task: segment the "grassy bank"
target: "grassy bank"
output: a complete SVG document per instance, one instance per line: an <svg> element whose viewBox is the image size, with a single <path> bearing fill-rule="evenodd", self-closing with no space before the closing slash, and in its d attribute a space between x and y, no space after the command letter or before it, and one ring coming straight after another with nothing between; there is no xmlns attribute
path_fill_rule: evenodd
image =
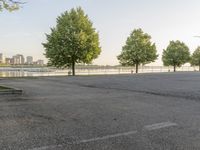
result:
<svg viewBox="0 0 200 150"><path fill-rule="evenodd" d="M0 86L0 90L2 90L11 89L11 88L3 86Z"/></svg>

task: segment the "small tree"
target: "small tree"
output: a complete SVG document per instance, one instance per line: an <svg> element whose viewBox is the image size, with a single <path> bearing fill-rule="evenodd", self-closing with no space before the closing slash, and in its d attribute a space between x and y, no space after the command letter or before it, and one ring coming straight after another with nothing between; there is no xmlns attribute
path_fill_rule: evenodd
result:
<svg viewBox="0 0 200 150"><path fill-rule="evenodd" d="M190 62L192 66L199 66L199 72L200 70L200 45L194 52L191 57L191 61Z"/></svg>
<svg viewBox="0 0 200 150"><path fill-rule="evenodd" d="M4 9L11 11L13 11L19 9L20 4L22 4L22 2L13 0L0 0L0 11L2 11Z"/></svg>
<svg viewBox="0 0 200 150"><path fill-rule="evenodd" d="M156 53L157 53L155 44L153 43L151 43L151 36L146 33L143 32L142 29L135 29L130 35L127 39L125 46L123 46L121 54L117 57L120 62L123 66L135 66L136 68L136 73L138 73L138 66L141 64L147 64L156 60L158 56Z"/></svg>
<svg viewBox="0 0 200 150"><path fill-rule="evenodd" d="M188 62L189 62L190 58L190 54L189 49L184 43L177 40L178 41L170 41L170 43L165 51L164 49L163 51L162 60L165 66L173 66L174 68L174 72L176 71L176 67L179 67L184 64Z"/></svg>
<svg viewBox="0 0 200 150"><path fill-rule="evenodd" d="M99 36L92 24L92 23L88 18L88 17L81 8L76 8L78 9L71 9L69 12L67 11L57 18L57 25L56 27L51 29L51 34L47 34L47 42L42 44L44 45L45 50L45 54L49 61L49 64L53 66L60 67L71 67L72 69L72 74L75 75L75 64L78 63L83 63L90 64L93 59L97 58L101 51L101 49L99 45Z"/></svg>

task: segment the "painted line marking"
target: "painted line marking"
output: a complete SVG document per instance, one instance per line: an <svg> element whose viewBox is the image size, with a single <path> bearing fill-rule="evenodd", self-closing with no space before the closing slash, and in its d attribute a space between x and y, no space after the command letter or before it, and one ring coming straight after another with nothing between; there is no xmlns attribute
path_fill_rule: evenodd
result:
<svg viewBox="0 0 200 150"><path fill-rule="evenodd" d="M130 131L128 132L121 133L110 135L109 135L101 137L94 138L90 139L82 140L79 142L78 143L78 144L92 142L97 141L104 140L112 138L114 138L123 136L127 136L132 135L137 133L137 131Z"/></svg>
<svg viewBox="0 0 200 150"><path fill-rule="evenodd" d="M172 122L161 122L163 123L158 123L150 125L148 125L144 126L144 129L150 131L164 128L175 126L177 126L177 124Z"/></svg>
<svg viewBox="0 0 200 150"><path fill-rule="evenodd" d="M111 138L115 138L123 136L127 136L132 135L137 133L137 131L132 131L128 132L121 133L110 135L100 137L94 138L83 140L76 142L74 142L74 144L78 144L85 143L93 142L103 140L109 139ZM46 146L37 148L29 149L30 150L41 150L54 149L60 147L64 147L64 145L49 145L51 146Z"/></svg>
<svg viewBox="0 0 200 150"><path fill-rule="evenodd" d="M88 139L82 140L72 143L73 144L77 144L86 143L98 141L105 140L113 138L115 138L119 137L132 135L138 133L138 131L134 130L136 131L131 131L127 132L114 134L110 135L106 135L106 136L99 137ZM175 126L179 126L175 123L171 122L161 122L163 123L158 123L150 125L145 125L143 129L149 131L157 130L159 129L171 127ZM42 150L53 149L61 147L61 148L65 146L63 145L48 145L50 146L46 146L30 149L28 150Z"/></svg>

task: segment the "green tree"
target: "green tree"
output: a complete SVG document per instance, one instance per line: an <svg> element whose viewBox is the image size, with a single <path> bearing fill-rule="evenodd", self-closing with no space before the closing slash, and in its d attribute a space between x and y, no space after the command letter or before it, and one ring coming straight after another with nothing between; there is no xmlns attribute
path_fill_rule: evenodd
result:
<svg viewBox="0 0 200 150"><path fill-rule="evenodd" d="M2 11L4 9L11 11L13 11L19 9L20 4L22 4L22 2L13 0L0 0L0 11Z"/></svg>
<svg viewBox="0 0 200 150"><path fill-rule="evenodd" d="M199 66L199 72L200 70L200 45L193 53L191 57L191 61L190 62L192 66Z"/></svg>
<svg viewBox="0 0 200 150"><path fill-rule="evenodd" d="M57 23L56 27L51 29L51 34L47 34L47 42L42 44L44 45L45 50L45 54L49 61L49 64L56 67L60 68L71 67L73 75L75 75L75 64L78 63L83 63L87 64L91 63L93 59L97 58L101 51L101 49L99 45L99 36L88 17L80 7L79 8L64 12L62 15L57 18Z"/></svg>
<svg viewBox="0 0 200 150"><path fill-rule="evenodd" d="M162 60L165 66L173 66L174 68L174 72L176 71L176 67L179 67L184 64L188 62L189 62L190 58L190 54L189 49L186 45L186 44L177 40L178 41L170 41L170 43L166 49L167 50L163 50Z"/></svg>
<svg viewBox="0 0 200 150"><path fill-rule="evenodd" d="M130 35L127 39L125 46L122 47L122 51L120 55L118 56L117 57L120 62L123 66L135 66L136 68L136 73L138 73L138 66L141 64L147 64L156 60L158 56L156 53L157 53L155 44L151 42L151 36L146 33L143 32L142 29L135 29Z"/></svg>

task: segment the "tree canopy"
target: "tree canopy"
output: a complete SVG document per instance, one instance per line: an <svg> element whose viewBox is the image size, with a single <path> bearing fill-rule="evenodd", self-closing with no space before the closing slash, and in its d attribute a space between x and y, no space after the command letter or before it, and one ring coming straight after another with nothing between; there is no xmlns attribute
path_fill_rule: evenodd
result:
<svg viewBox="0 0 200 150"><path fill-rule="evenodd" d="M190 62L192 66L199 66L199 72L200 70L200 45L193 53L191 57L191 61Z"/></svg>
<svg viewBox="0 0 200 150"><path fill-rule="evenodd" d="M176 71L176 67L179 67L184 64L188 62L189 62L190 58L190 54L188 46L186 46L186 44L177 40L178 41L170 41L170 43L166 49L167 50L163 50L163 52L162 59L165 66L172 66L174 67L174 71Z"/></svg>
<svg viewBox="0 0 200 150"><path fill-rule="evenodd" d="M15 0L17 1L13 0L0 0L0 11L2 11L4 9L11 11L13 11L19 9L20 4L22 4L22 2Z"/></svg>
<svg viewBox="0 0 200 150"><path fill-rule="evenodd" d="M101 51L100 45L99 42L99 36L88 17L80 7L79 8L64 12L62 15L57 18L57 23L56 27L52 28L51 27L51 32L50 34L46 34L47 39L47 43L43 43L43 45L45 49L45 54L48 59L50 65L55 66L59 68L66 67L71 67L72 69L73 75L75 75L75 64L78 63L84 63L88 64L92 62L93 59L97 58Z"/></svg>
<svg viewBox="0 0 200 150"><path fill-rule="evenodd" d="M120 62L123 66L136 66L136 73L138 73L138 66L141 64L147 64L156 60L158 56L156 53L157 53L155 43L152 43L151 40L151 36L146 33L143 32L142 29L135 29L130 35L127 39L125 46L122 47L122 51L120 55L117 57Z"/></svg>

